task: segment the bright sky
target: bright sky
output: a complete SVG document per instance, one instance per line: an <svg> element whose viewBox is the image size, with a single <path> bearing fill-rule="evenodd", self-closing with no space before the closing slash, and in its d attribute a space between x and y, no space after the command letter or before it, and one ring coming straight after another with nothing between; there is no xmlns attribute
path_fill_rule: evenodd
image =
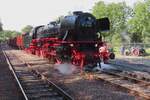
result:
<svg viewBox="0 0 150 100"><path fill-rule="evenodd" d="M51 21L56 19L57 17L61 15L66 15L70 10L71 12L77 10L87 11L89 12L92 8L96 2L100 1L111 2L118 2L125 1L128 3L126 4L132 5L134 4L136 0L0 0L0 17L2 21L3 25L3 27L5 30L7 29L20 31L23 27L27 25L31 25L35 26L37 25L46 24Z"/></svg>

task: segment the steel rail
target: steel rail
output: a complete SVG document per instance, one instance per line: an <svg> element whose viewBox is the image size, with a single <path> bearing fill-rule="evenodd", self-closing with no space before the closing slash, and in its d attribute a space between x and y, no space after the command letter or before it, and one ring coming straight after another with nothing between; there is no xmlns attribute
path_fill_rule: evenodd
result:
<svg viewBox="0 0 150 100"><path fill-rule="evenodd" d="M65 98L65 100L74 100L71 96L62 89L52 82L53 81L48 80L48 78L39 72L39 71L32 68L32 65L31 65L25 61L20 59L20 58L17 57L20 61L24 63L29 69L29 70L39 78L42 79L47 83L49 83L47 84L53 87L51 88L54 88L59 94Z"/></svg>
<svg viewBox="0 0 150 100"><path fill-rule="evenodd" d="M104 71L104 69L102 72L110 74L116 76L124 78L138 82L145 83L143 84L150 85L150 82L149 82L135 78L128 76L123 75L116 73L108 71Z"/></svg>
<svg viewBox="0 0 150 100"><path fill-rule="evenodd" d="M16 73L15 74L15 69L14 69L12 64L10 60L5 51L2 50L2 52L3 52L5 57L10 69L12 72L17 82L17 83L19 86L23 95L25 99L25 100L29 100L26 94L25 93L25 92L22 86Z"/></svg>
<svg viewBox="0 0 150 100"><path fill-rule="evenodd" d="M119 81L124 80L128 80L126 81L131 80L135 82L128 81L133 84L136 84L140 87L149 86L150 84L150 82L148 82L134 78L127 76L121 75L113 72L107 71L103 71L105 70L101 71L101 73L95 75L95 78L98 79L105 81L118 86L125 89L130 92L134 94L142 97L146 99L146 100L150 100L150 95L145 94L143 91L134 90L136 89L134 88L129 87L132 85L130 84L128 85L130 86L126 85L125 85L114 82L114 80L121 80ZM102 74L116 76L112 78L107 79L109 78L104 78L99 76ZM139 83L144 83L142 85Z"/></svg>
<svg viewBox="0 0 150 100"><path fill-rule="evenodd" d="M52 86L52 88L53 88L60 94L66 99L64 100L74 100L71 96L62 89L56 85L56 84L49 80L46 76L42 74L37 70L32 69L32 67L28 62L27 64L24 60L23 62L30 68L31 72L32 72L39 77L44 80L48 83L48 85Z"/></svg>

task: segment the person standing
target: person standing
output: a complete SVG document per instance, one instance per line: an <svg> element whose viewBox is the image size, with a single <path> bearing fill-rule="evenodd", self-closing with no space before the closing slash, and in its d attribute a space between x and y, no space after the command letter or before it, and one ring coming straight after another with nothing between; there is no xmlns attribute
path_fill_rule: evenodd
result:
<svg viewBox="0 0 150 100"><path fill-rule="evenodd" d="M124 55L125 50L125 46L123 44L120 49L121 55Z"/></svg>

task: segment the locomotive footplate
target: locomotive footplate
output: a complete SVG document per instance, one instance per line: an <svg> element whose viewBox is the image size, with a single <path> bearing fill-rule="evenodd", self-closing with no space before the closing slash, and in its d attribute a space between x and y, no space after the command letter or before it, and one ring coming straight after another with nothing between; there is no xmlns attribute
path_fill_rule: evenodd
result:
<svg viewBox="0 0 150 100"><path fill-rule="evenodd" d="M88 72L92 72L99 71L101 67L101 63L100 65L101 61L100 58L93 58L95 57L91 55L87 55L85 59L85 64L83 68L84 71Z"/></svg>
<svg viewBox="0 0 150 100"><path fill-rule="evenodd" d="M97 62L97 65L95 65L89 64L84 66L83 70L86 72L96 72L101 70L101 68Z"/></svg>

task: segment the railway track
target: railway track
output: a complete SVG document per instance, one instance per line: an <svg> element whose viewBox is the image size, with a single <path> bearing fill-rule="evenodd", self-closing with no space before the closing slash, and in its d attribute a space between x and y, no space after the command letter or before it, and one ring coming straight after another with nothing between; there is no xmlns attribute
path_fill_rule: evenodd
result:
<svg viewBox="0 0 150 100"><path fill-rule="evenodd" d="M122 89L124 89L128 91L129 93L134 95L135 96L139 96L143 98L138 100L149 100L150 98L150 87L149 87L150 85L149 80L142 80L137 78L130 75L131 74L127 72L123 73L124 72L120 70L114 71L104 70L99 73L97 74L94 73L93 75L96 80L101 80L105 81ZM31 64L23 61L20 61L27 66L28 66L28 71L30 68L30 73L31 71L33 75L34 74L39 80L39 78L45 80L44 84L50 83L51 85L51 83L44 75L40 74L37 70L33 70L32 67L32 62ZM40 97L35 96L38 98ZM32 88L34 88L33 85ZM48 85L47 89L49 87ZM11 55L14 56L16 55ZM57 89L56 91L58 91Z"/></svg>
<svg viewBox="0 0 150 100"><path fill-rule="evenodd" d="M73 98L55 84L49 80L43 75L41 74L36 70L31 69L31 66L29 64L25 62L20 60L19 58L15 57L15 55L7 57L9 56L3 51L4 54L11 70L12 70L13 74L14 75L17 82L24 96L25 100L73 100ZM18 61L16 62L20 62L22 63L21 65L17 65L14 67L11 62L10 59L14 59Z"/></svg>
<svg viewBox="0 0 150 100"><path fill-rule="evenodd" d="M101 72L97 74L93 74L94 78L102 80L108 82L117 86L126 90L131 94L135 96L139 96L146 100L150 100L150 81L148 80L138 79L137 77L133 77L132 75L130 76L131 73L129 72L125 72L124 74L124 72L120 70L114 71L106 70L102 70Z"/></svg>
<svg viewBox="0 0 150 100"><path fill-rule="evenodd" d="M120 69L124 68L124 70L131 71L129 70L134 71L138 71L145 72L150 74L150 70L149 69L148 70L149 66L142 64L141 64L129 63L131 64L125 63L114 61L110 61L109 63L114 66L116 67L114 68ZM140 66L140 67L139 68L139 66ZM141 66L142 66L142 67L141 68Z"/></svg>

